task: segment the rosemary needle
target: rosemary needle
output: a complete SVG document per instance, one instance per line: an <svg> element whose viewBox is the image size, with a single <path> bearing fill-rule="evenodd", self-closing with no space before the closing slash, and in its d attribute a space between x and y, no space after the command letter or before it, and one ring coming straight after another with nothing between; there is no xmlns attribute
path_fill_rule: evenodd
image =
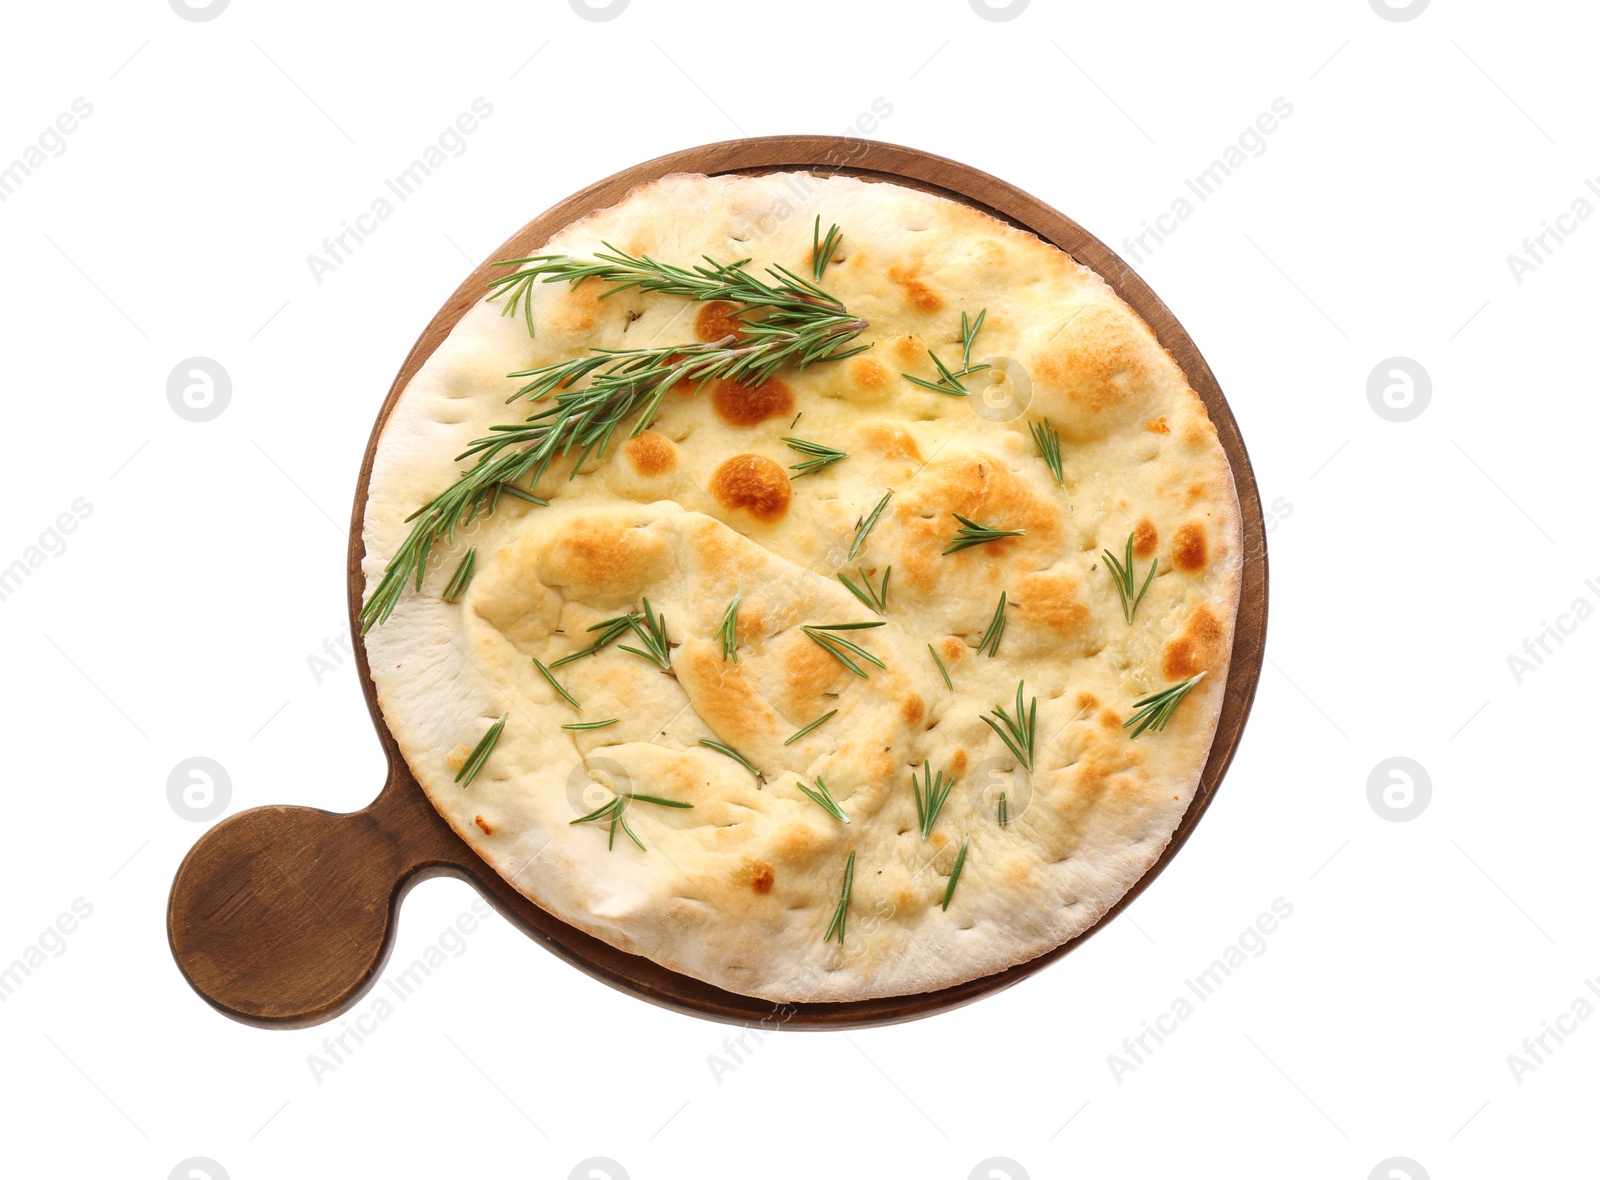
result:
<svg viewBox="0 0 1600 1180"><path fill-rule="evenodd" d="M454 603L465 593L471 582L475 573L476 556L477 548L473 545L463 556L443 595L444 601Z"/></svg>
<svg viewBox="0 0 1600 1180"><path fill-rule="evenodd" d="M876 524L883 511L893 494L892 489L885 492L881 499L856 529L855 535L846 557L846 561L853 561Z"/></svg>
<svg viewBox="0 0 1600 1180"><path fill-rule="evenodd" d="M999 793L998 806L998 822L1000 827L1006 827L1009 821L1007 793L1003 791Z"/></svg>
<svg viewBox="0 0 1600 1180"><path fill-rule="evenodd" d="M848 457L848 452L807 440L786 436L781 440L793 450L800 454L808 457L804 462L790 466L790 470L797 472L796 478L817 473Z"/></svg>
<svg viewBox="0 0 1600 1180"><path fill-rule="evenodd" d="M832 940L837 932L839 944L843 945L845 940L846 924L853 884L853 878L856 856L855 850L851 850L847 859L840 898L824 937L825 942Z"/></svg>
<svg viewBox="0 0 1600 1180"><path fill-rule="evenodd" d="M694 804L641 794L626 793L615 796L612 800L593 811L569 822L569 826L599 820L609 820L608 850L612 850L619 825L625 833L642 851L645 847L627 822L624 813L630 802L635 801L650 803L654 805L680 809L692 809Z"/></svg>
<svg viewBox="0 0 1600 1180"><path fill-rule="evenodd" d="M1134 727L1129 738L1136 738L1147 729L1159 732L1164 729L1179 704L1207 673L1202 671L1193 677L1144 698L1136 703L1134 715L1124 724L1124 728Z"/></svg>
<svg viewBox="0 0 1600 1180"><path fill-rule="evenodd" d="M507 722L508 714L502 714L488 729L471 752L456 775L454 781L461 784L464 789L469 786L479 772L498 742Z"/></svg>
<svg viewBox="0 0 1600 1180"><path fill-rule="evenodd" d="M993 617L977 649L981 655L986 649L991 657L996 657L1007 625L1006 609L1007 605L1007 593L1002 591Z"/></svg>
<svg viewBox="0 0 1600 1180"><path fill-rule="evenodd" d="M858 566L857 575L862 579L862 585L858 587L844 572L838 572L837 577L855 597L865 605L880 614L887 614L887 588L892 567L885 568L880 587L874 587L870 578Z"/></svg>
<svg viewBox="0 0 1600 1180"><path fill-rule="evenodd" d="M653 663L665 672L671 673L670 646L667 636L665 619L653 611L647 598L642 600L644 615L632 614L627 617L627 623L648 651L621 644L621 649L637 655Z"/></svg>
<svg viewBox="0 0 1600 1180"><path fill-rule="evenodd" d="M886 625L883 620L868 622L848 623L829 625L810 625L802 627L802 631L854 674L867 679L868 675L851 657L858 657L882 669L887 667L882 660L857 644L831 632L879 627Z"/></svg>
<svg viewBox="0 0 1600 1180"><path fill-rule="evenodd" d="M1134 534L1130 533L1127 539L1124 558L1121 563L1108 549L1102 552L1123 608L1126 621L1131 623L1139 605L1148 590L1155 575L1158 562L1153 558L1149 572L1142 586L1136 592L1134 588L1135 581L1134 558Z"/></svg>
<svg viewBox="0 0 1600 1180"><path fill-rule="evenodd" d="M554 661L549 667L557 668L585 657L596 654L629 630L635 616L630 611L629 615L597 623L586 629L590 633L599 631L600 635L593 644Z"/></svg>
<svg viewBox="0 0 1600 1180"><path fill-rule="evenodd" d="M955 396L969 396L970 392L961 382L962 378L992 368L989 364L972 365L970 355L974 340L986 317L986 310L981 310L975 320L970 319L967 313L963 310L961 321L962 369L953 371L929 348L929 355L941 378L935 383L902 372L902 377L916 386L933 392Z"/></svg>
<svg viewBox="0 0 1600 1180"><path fill-rule="evenodd" d="M981 718L996 733L1022 766L1031 773L1034 767L1037 714L1037 696L1033 699L1030 706L1024 707L1024 681L1019 681L1015 701L1015 717L1008 715L1003 706L993 710L993 717L986 714Z"/></svg>
<svg viewBox="0 0 1600 1180"><path fill-rule="evenodd" d="M611 719L583 722L564 723L561 727L565 730L589 730L605 728L618 723L620 718L611 718Z"/></svg>
<svg viewBox="0 0 1600 1180"><path fill-rule="evenodd" d="M799 730L783 743L786 747L805 736L822 725L837 714L839 710L835 709L824 714Z"/></svg>
<svg viewBox="0 0 1600 1180"><path fill-rule="evenodd" d="M1060 435L1046 418L1030 422L1029 429L1042 458L1058 486L1064 489L1064 475Z"/></svg>
<svg viewBox="0 0 1600 1180"><path fill-rule="evenodd" d="M956 781L954 773L947 781L942 770L935 778L930 762L923 762L923 783L919 786L915 770L911 776L919 827L923 840L927 839Z"/></svg>
<svg viewBox="0 0 1600 1180"><path fill-rule="evenodd" d="M814 802L845 824L850 824L850 819L828 789L820 775L815 777L816 789L811 788L802 783L796 782L798 789Z"/></svg>
<svg viewBox="0 0 1600 1180"><path fill-rule="evenodd" d="M730 659L734 662L739 662L737 650L737 619L744 591L744 584L742 579L735 595L726 610L717 630L717 634L722 646L722 657L725 662Z"/></svg>
<svg viewBox="0 0 1600 1180"><path fill-rule="evenodd" d="M939 671L948 689L953 691L953 684L944 663L931 643L927 645L929 652Z"/></svg>
<svg viewBox="0 0 1600 1180"><path fill-rule="evenodd" d="M827 234L819 239L820 231L820 214L814 222L813 247L813 277L817 282L821 281L828 265L836 252L842 236L840 228L837 224L833 224Z"/></svg>
<svg viewBox="0 0 1600 1180"><path fill-rule="evenodd" d="M947 887L943 901L942 910L947 911L963 869L969 846L969 840L964 838L957 856Z"/></svg>
<svg viewBox="0 0 1600 1180"><path fill-rule="evenodd" d="M557 681L550 669L534 656L533 662L536 669L558 695L574 708L581 708L580 703L572 696L568 690Z"/></svg>
<svg viewBox="0 0 1600 1180"><path fill-rule="evenodd" d="M973 520L958 513L951 513L961 524L954 539L943 551L944 556L975 546L1006 538L1026 535L1024 530L1010 530L998 529Z"/></svg>
<svg viewBox="0 0 1600 1180"><path fill-rule="evenodd" d="M736 761L753 774L759 783L765 780L763 773L743 755L730 746L714 740L701 738L698 744L716 751Z"/></svg>

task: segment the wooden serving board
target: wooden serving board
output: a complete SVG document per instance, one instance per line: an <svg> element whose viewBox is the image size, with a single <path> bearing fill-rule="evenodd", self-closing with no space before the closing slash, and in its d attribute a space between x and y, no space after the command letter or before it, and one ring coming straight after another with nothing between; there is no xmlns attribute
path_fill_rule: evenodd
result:
<svg viewBox="0 0 1600 1180"><path fill-rule="evenodd" d="M404 387L469 308L482 297L493 271L486 261L452 294L409 352L379 413L362 464L349 533L348 597L355 651L367 703L388 759L388 780L371 806L345 815L290 804L256 808L227 818L207 832L182 861L171 888L168 917L169 942L182 974L202 997L229 1017L265 1027L302 1027L328 1020L352 1006L375 983L392 947L401 898L417 882L444 874L467 880L503 915L556 955L605 983L669 1009L735 1024L845 1029L899 1022L952 1008L1008 987L1068 953L1094 929L1043 955L1000 973L932 993L845 1003L774 1004L724 991L612 947L562 922L518 893L447 826L415 781L382 719L356 619L362 601L363 515L378 436ZM677 171L716 174L795 170L890 180L965 202L1051 242L1102 276L1154 331L1204 401L1231 464L1241 506L1245 555L1241 599L1225 701L1216 737L1195 798L1157 863L1093 929L1119 914L1177 854L1211 801L1240 741L1262 667L1267 611L1267 561L1260 498L1238 426L1208 365L1168 308L1122 260L1079 225L1031 195L978 170L916 149L850 138L800 135L728 141L680 151L637 165L581 190L524 226L492 255L490 260L530 255L569 222L620 200L634 186Z"/></svg>

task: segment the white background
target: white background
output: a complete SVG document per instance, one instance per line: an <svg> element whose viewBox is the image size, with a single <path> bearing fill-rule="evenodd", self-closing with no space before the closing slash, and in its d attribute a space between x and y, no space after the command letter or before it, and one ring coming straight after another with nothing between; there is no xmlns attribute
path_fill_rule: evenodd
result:
<svg viewBox="0 0 1600 1180"><path fill-rule="evenodd" d="M80 96L94 111L0 206L5 375L0 567L20 558L76 499L93 510L0 606L7 780L0 965L23 955L78 897L93 911L0 1005L0 1173L162 1178L191 1156L234 1178L473 1174L564 1178L581 1159L607 1157L613 1177L966 1176L987 1156L1008 1176L1367 1177L1381 1160L1403 1155L1433 1178L1573 1173L1591 1145L1600 1020L1587 1021L1520 1078L1507 1063L1600 974L1592 910L1594 666L1600 623L1583 622L1518 683L1506 659L1580 597L1600 606L1594 523L1596 217L1516 281L1506 259L1600 178L1592 6L1436 2L1414 20L1384 20L1363 0L1301 4L1063 4L1037 0L1015 20L982 20L964 0L769 6L639 0L611 21L584 20L563 0L412 6L235 1L213 21L183 20L164 2L8 5L0 97L0 164L19 156ZM229 1022L192 994L170 960L162 918L173 869L203 829L167 804L167 774L188 756L216 758L232 780L228 812L277 801L352 810L377 792L383 767L350 662L316 680L307 659L344 630L345 524L370 423L410 343L462 276L520 225L577 187L667 150L744 135L842 131L881 97L893 108L872 136L956 157L1038 194L1118 249L1281 96L1294 113L1138 267L1191 333L1227 391L1272 515L1269 661L1237 761L1192 841L1128 913L1058 964L1006 993L932 1020L869 1032L771 1035L717 1079L707 1062L733 1030L665 1012L592 982L493 917L339 1068L314 1080L307 1058L336 1027L270 1033ZM305 262L478 96L494 108L466 145L320 285ZM1176 1033L1119 1079L1107 1062L1278 897L1294 914ZM394 963L412 961L474 901L466 885L435 880L406 901ZM232 401L212 422L185 421L167 403L168 372L191 356L215 358L232 377ZM1391 356L1414 358L1432 378L1432 402L1411 422L1386 421L1367 402L1368 373ZM1394 823L1368 803L1368 773L1395 754L1425 766L1433 794L1420 818Z"/></svg>

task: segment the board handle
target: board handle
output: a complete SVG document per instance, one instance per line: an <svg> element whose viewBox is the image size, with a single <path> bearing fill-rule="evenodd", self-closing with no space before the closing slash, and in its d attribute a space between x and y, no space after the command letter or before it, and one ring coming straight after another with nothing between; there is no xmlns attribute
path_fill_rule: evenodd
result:
<svg viewBox="0 0 1600 1180"><path fill-rule="evenodd" d="M328 1020L353 1005L376 979L391 947L399 901L410 884L448 868L408 824L402 832L399 783L392 779L374 803L362 811L340 814L300 806L266 806L235 814L209 830L188 853L174 877L168 908L168 938L181 973L202 997L225 1014L251 1024L274 1027L302 1027Z"/></svg>

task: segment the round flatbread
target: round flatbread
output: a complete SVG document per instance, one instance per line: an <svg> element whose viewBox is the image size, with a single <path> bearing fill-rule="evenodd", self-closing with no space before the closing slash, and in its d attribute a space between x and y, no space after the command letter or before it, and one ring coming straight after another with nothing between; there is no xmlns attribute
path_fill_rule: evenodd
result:
<svg viewBox="0 0 1600 1180"><path fill-rule="evenodd" d="M1240 513L1231 470L1202 402L1144 323L1099 278L1059 250L970 207L894 184L783 173L759 176L668 175L558 233L543 252L588 257L610 246L683 266L708 258L812 275L814 218L844 235L819 283L867 325L861 355L784 371L759 388L724 382L669 392L643 433L616 432L605 455L556 465L535 488L548 507L507 496L432 557L425 579L365 641L385 721L428 798L476 852L540 907L608 943L733 992L785 1002L856 1000L939 989L1023 963L1089 929L1157 860L1195 793L1221 710L1241 579ZM405 519L457 479L468 444L549 404L506 403L523 382L507 375L588 352L724 339L731 308L589 281L535 285L528 324L493 300L475 304L417 372L394 407L376 448L363 536L368 593L411 530ZM646 599L669 639L667 672L636 631L552 671L571 703L539 671L594 643L598 624L643 610ZM1135 736L1136 701L1203 673L1166 721ZM914 384L963 368L962 317L982 315L960 397ZM838 657L805 628L881 620L880 627L838 632L882 663ZM1031 773L1003 738L1020 685L1033 730ZM1104 551L1123 563L1132 537L1134 593L1156 571L1130 622ZM964 525L955 515L1014 535L946 553ZM848 453L809 475L791 437ZM458 773L501 716L504 730L466 787ZM476 575L454 603L444 593L470 546ZM622 797L627 828L580 819ZM1060 439L1060 484L1030 427ZM840 572L874 597L888 578L882 616L845 587ZM737 596L735 660L726 656L723 625ZM858 531L886 493L893 493L853 557ZM921 815L954 779L931 825ZM825 807L818 780L850 822Z"/></svg>

